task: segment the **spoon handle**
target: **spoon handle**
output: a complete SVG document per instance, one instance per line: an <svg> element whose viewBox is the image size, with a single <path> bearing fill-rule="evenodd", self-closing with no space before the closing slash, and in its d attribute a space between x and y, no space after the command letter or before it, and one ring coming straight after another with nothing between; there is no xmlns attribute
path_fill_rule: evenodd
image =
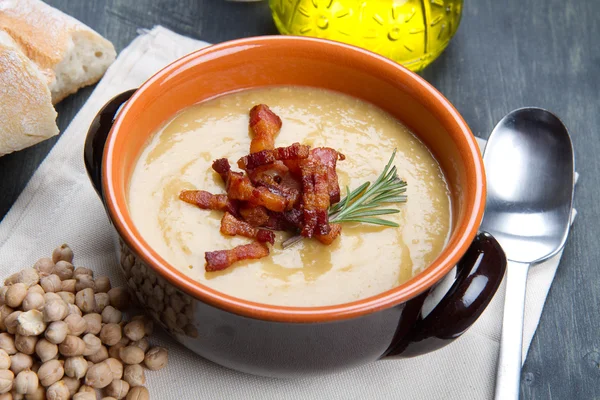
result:
<svg viewBox="0 0 600 400"><path fill-rule="evenodd" d="M500 350L496 380L495 395L495 400L514 400L519 398L520 390L520 379L522 363L522 342L526 286L529 264L507 260L507 277Z"/></svg>

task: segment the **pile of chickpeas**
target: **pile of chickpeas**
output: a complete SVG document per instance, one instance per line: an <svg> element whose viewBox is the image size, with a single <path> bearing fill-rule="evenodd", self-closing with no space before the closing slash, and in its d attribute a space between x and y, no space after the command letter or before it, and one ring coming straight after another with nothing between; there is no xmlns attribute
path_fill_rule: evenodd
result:
<svg viewBox="0 0 600 400"><path fill-rule="evenodd" d="M6 279L0 291L0 399L53 400L73 399L77 400L114 399L141 400L149 399L149 393L145 386L145 369L155 371L166 366L169 357L165 348L151 347L146 337L152 334L153 324L147 316L135 316L128 322L124 321L122 311L129 306L130 300L127 288L112 287L107 276L94 277L93 271L87 268L73 266L73 253L67 244L54 249L52 258L43 258L37 261L32 268L26 268Z"/></svg>

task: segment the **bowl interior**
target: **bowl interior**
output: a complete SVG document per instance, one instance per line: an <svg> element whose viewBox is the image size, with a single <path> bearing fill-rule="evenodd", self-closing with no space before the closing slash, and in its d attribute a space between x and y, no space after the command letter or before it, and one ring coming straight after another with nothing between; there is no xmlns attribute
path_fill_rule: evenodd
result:
<svg viewBox="0 0 600 400"><path fill-rule="evenodd" d="M234 41L210 47L182 58L161 71L142 86L119 114L108 141L104 156L103 183L111 216L120 235L142 258L166 278L189 293L206 301L239 313L247 313L269 319L292 319L305 314L304 320L341 318L402 302L430 287L450 270L472 241L481 220L485 195L485 184L481 158L474 138L462 118L444 97L421 78L387 59L350 46L316 39L287 37L263 37ZM162 125L187 106L230 92L273 85L303 85L338 91L370 102L390 113L408 127L427 145L441 165L450 187L453 207L453 224L451 237L444 251L426 270L401 286L371 298L338 306L307 308L300 314L298 309L254 304L218 293L188 278L171 267L145 243L129 216L126 198L129 180L138 157L150 136Z"/></svg>

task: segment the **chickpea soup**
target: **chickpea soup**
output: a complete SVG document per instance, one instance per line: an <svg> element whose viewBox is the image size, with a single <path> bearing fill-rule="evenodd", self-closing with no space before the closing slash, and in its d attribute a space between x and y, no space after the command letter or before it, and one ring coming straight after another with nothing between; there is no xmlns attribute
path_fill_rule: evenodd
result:
<svg viewBox="0 0 600 400"><path fill-rule="evenodd" d="M228 94L190 107L180 112L151 138L140 156L131 179L128 202L133 221L143 237L166 261L200 283L232 296L261 303L290 306L320 306L344 303L378 294L401 284L423 270L440 254L449 236L451 224L450 195L442 170L430 152L405 126L382 110L368 103L336 92L304 87L272 87ZM267 104L282 120L281 130L275 138L275 146L289 146L295 143L317 147L330 147L344 154L346 158L337 162L337 173L343 197L347 186L352 190L367 181L374 181L383 170L393 152L397 148L394 162L399 176L407 182L407 202L396 205L401 212L383 216L388 220L398 223L399 228L352 222L342 223L342 233L328 247L314 239L306 238L285 249L280 245L290 234L276 232L276 240L268 256L257 260L244 260L222 271L205 272L205 253L253 242L246 237L221 235L220 228L223 212L204 210L180 200L180 191L198 189L217 194L226 192L221 177L211 169L213 160L225 157L233 162L248 154L252 137L249 127L249 109L260 103Z"/></svg>

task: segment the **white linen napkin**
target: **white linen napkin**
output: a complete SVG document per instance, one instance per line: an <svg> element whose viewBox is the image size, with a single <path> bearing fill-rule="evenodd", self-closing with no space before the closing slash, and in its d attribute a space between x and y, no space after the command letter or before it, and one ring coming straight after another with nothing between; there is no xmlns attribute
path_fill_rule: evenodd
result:
<svg viewBox="0 0 600 400"><path fill-rule="evenodd" d="M40 257L50 255L55 246L68 242L75 251L75 264L91 267L100 275L109 275L114 284L123 284L115 258L110 226L102 206L87 177L82 158L85 135L92 120L100 108L116 94L138 86L155 72L170 62L208 44L178 35L162 27L156 27L150 31L144 31L119 56L33 177L12 208L0 224L0 276L4 277L34 263ZM415 399L492 399L499 343L504 293L504 283L483 315L470 330L455 342L436 352L412 359L380 361L334 375L288 380L270 379L243 374L220 367L195 355L160 332L154 342L169 348L169 363L166 369L156 372L147 371L147 385L153 399L233 399L237 398L286 399L353 399L376 398ZM526 355L560 259L560 255L530 270L527 292L523 351Z"/></svg>

